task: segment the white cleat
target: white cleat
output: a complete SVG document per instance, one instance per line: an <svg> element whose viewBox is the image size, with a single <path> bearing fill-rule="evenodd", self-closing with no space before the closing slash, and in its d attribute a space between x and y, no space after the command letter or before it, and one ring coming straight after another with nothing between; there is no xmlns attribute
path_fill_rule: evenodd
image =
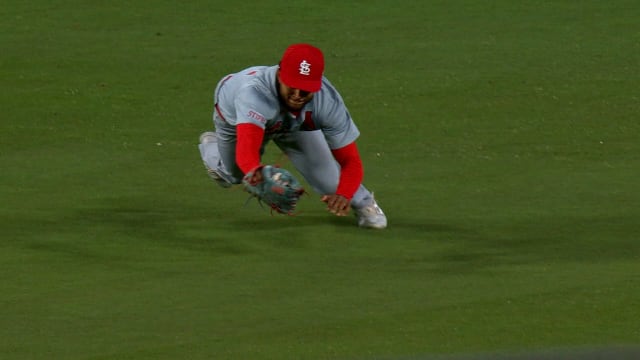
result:
<svg viewBox="0 0 640 360"><path fill-rule="evenodd" d="M219 185L224 188L228 188L232 186L232 184L224 179L220 174L217 169L213 169L208 166L206 162L203 162L209 176L213 180ZM208 131L210 132L205 132L201 134L199 139L201 144L213 143L217 143L217 136L215 132Z"/></svg>
<svg viewBox="0 0 640 360"><path fill-rule="evenodd" d="M374 199L373 202L369 205L359 209L355 209L355 213L358 221L358 226L364 228L383 229L387 227L387 219L383 211L378 205Z"/></svg>

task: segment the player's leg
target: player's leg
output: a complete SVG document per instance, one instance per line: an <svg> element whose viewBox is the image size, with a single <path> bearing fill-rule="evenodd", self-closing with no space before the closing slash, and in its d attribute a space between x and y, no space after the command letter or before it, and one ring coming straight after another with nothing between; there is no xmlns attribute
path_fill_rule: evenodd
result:
<svg viewBox="0 0 640 360"><path fill-rule="evenodd" d="M322 137L322 133L318 131L306 132L307 131L284 135L280 135L274 138L274 143L284 152L295 167L312 187L314 191L320 194L334 194L337 187L340 172L338 164L334 160L326 143Z"/></svg>
<svg viewBox="0 0 640 360"><path fill-rule="evenodd" d="M317 131L301 131L274 138L274 142L289 158L294 166L318 194L334 194L339 181L340 171L339 165L335 160L321 132ZM358 223L360 227L381 228L386 227L387 223L386 217L376 202L372 194L362 183L352 198L351 205L358 218Z"/></svg>
<svg viewBox="0 0 640 360"><path fill-rule="evenodd" d="M221 122L217 115L213 117L217 132L205 132L200 137L199 150L208 175L222 187L229 187L233 184L240 184L242 180L243 175L242 171L238 168L235 162L235 154L236 138L233 129L229 129L227 125Z"/></svg>

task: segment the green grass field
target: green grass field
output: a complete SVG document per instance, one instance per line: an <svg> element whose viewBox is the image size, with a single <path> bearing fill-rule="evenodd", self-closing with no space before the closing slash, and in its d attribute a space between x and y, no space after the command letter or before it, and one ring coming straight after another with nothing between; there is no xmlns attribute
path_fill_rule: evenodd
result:
<svg viewBox="0 0 640 360"><path fill-rule="evenodd" d="M0 359L387 359L640 345L640 9L635 0L535 1L260 1L240 3L213 1L171 2L7 1L0 14ZM298 217L271 216L238 189L223 191L207 178L196 146L199 134L211 127L212 91L221 76L248 66L276 64L287 44L305 41L323 48L327 59L326 75L340 90L362 133L358 143L365 165L365 181L389 217L389 229L371 232L357 228L354 219L331 217L315 194L303 198ZM284 161L274 147L269 147L267 161Z"/></svg>

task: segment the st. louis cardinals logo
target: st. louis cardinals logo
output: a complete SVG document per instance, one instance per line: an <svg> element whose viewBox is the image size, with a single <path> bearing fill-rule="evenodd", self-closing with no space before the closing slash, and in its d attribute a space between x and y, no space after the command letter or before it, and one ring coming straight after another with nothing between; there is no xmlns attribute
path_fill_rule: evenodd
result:
<svg viewBox="0 0 640 360"><path fill-rule="evenodd" d="M311 64L309 63L305 60L304 60L300 63L299 68L299 73L306 76L310 75L311 69Z"/></svg>

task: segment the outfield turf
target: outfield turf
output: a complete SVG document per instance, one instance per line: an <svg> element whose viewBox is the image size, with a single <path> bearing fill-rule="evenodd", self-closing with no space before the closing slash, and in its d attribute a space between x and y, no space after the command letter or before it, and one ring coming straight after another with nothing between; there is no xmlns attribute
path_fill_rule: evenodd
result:
<svg viewBox="0 0 640 360"><path fill-rule="evenodd" d="M241 3L197 0L181 4L169 1L126 2L7 0L0 13L0 359L388 359L463 354L640 345L640 3L634 0L534 1L258 1ZM340 90L362 133L358 143L365 165L365 184L374 191L390 222L385 231L358 230L352 218L331 217L315 193L303 198L298 217L270 216L239 189L221 190L206 177L196 145L200 133L211 128L212 90L220 77L250 65L275 65L287 44L305 41L323 48L327 58L326 75ZM265 159L292 168L272 146Z"/></svg>

